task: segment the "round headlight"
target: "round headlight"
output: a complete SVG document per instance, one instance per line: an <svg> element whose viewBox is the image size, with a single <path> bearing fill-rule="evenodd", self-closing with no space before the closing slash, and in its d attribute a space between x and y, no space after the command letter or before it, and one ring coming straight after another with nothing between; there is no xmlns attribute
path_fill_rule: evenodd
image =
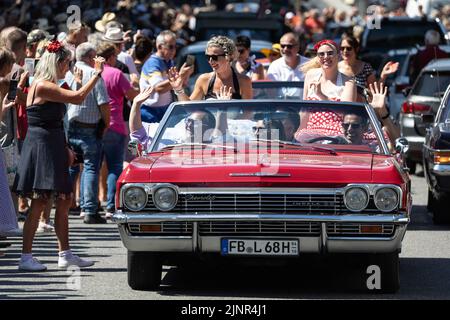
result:
<svg viewBox="0 0 450 320"><path fill-rule="evenodd" d="M363 189L358 187L353 187L355 188L349 188L345 193L344 198L344 202L347 208L351 211L360 211L364 210L367 206L368 205L369 199L367 191Z"/></svg>
<svg viewBox="0 0 450 320"><path fill-rule="evenodd" d="M142 210L146 206L148 197L146 192L143 188L139 187L130 187L124 192L124 196L123 198L124 204L129 210L136 211Z"/></svg>
<svg viewBox="0 0 450 320"><path fill-rule="evenodd" d="M382 188L378 190L377 190L375 194L374 201L376 207L380 210L384 212L388 212L392 211L396 209L398 205L398 193L394 190L391 188Z"/></svg>
<svg viewBox="0 0 450 320"><path fill-rule="evenodd" d="M169 211L173 209L176 205L178 200L178 196L177 192L174 188L170 187L160 187L154 191L153 194L153 200L154 204L159 210L164 211Z"/></svg>

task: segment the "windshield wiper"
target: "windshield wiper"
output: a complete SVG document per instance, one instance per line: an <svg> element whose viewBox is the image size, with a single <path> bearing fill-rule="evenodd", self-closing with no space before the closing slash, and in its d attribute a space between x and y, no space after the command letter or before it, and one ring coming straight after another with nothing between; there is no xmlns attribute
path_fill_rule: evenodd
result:
<svg viewBox="0 0 450 320"><path fill-rule="evenodd" d="M322 147L315 146L311 145L307 145L299 143L289 142L290 141L275 140L257 139L253 139L250 141L255 141L269 143L276 143L280 144L284 146L290 146L308 149L316 151L324 152L329 153L333 155L337 155L336 151L334 149Z"/></svg>
<svg viewBox="0 0 450 320"><path fill-rule="evenodd" d="M176 144L168 145L164 147L159 150L160 152L163 151L170 150L179 147L188 147L215 148L231 149L235 153L237 153L237 149L235 147L224 145L211 144L203 143L179 143L181 144Z"/></svg>

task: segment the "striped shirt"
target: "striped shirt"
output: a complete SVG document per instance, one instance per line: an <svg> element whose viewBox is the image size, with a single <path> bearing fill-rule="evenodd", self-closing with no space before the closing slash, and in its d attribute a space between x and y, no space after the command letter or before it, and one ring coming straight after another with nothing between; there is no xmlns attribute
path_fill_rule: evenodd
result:
<svg viewBox="0 0 450 320"><path fill-rule="evenodd" d="M101 119L101 115L98 106L109 103L109 98L104 81L101 77L96 83L92 91L87 96L85 100L80 105L68 104L68 121L77 121L82 123L93 124L97 123ZM78 61L75 65L83 71L82 85L85 85L94 75L95 69L88 65L84 62ZM76 91L78 88L73 74L69 71L66 75L65 80L72 90Z"/></svg>

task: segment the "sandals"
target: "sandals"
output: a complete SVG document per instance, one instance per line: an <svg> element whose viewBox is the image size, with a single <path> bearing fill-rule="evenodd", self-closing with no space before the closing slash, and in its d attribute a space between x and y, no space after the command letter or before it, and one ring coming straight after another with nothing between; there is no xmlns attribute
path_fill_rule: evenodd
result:
<svg viewBox="0 0 450 320"><path fill-rule="evenodd" d="M18 211L17 221L18 220L19 221L25 221L29 213L30 209L31 208L28 208L24 211Z"/></svg>

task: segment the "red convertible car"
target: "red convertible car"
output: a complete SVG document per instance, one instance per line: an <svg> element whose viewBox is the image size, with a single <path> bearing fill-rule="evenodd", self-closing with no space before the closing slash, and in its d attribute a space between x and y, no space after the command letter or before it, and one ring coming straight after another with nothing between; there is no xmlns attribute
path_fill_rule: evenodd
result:
<svg viewBox="0 0 450 320"><path fill-rule="evenodd" d="M117 183L116 211L112 220L118 224L122 241L128 252L128 283L134 289L156 289L160 285L163 263L183 263L182 258L253 259L296 259L304 254L353 253L371 257L372 264L379 265L381 272L381 292L396 292L399 287L399 252L410 219L411 201L409 177L399 159L399 155L391 155L375 114L370 106L364 104L283 100L232 100L177 103L171 105L164 117L153 140L141 146L142 154L124 170ZM404 146L397 143L399 153Z"/></svg>

